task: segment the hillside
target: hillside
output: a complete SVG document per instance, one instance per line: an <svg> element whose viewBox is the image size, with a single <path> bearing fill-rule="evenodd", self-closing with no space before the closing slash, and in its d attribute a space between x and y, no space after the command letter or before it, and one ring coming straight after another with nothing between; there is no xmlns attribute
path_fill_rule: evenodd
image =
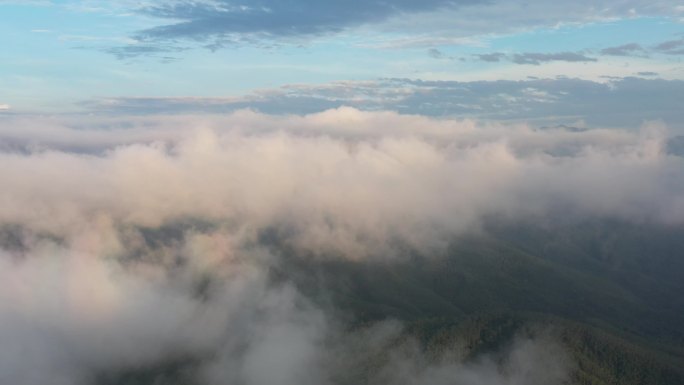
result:
<svg viewBox="0 0 684 385"><path fill-rule="evenodd" d="M572 377L575 384L678 384L684 382L684 298L673 293L684 293L684 228L627 224L616 221L589 222L547 225L524 223L489 226L485 232L455 239L444 256L429 256L413 251L403 256L403 262L351 262L339 259L315 260L295 257L277 274L295 280L303 291L323 304L327 303L352 314L354 322L361 324L389 318L398 319L408 323L407 334L418 336L425 350L446 350L466 341L467 357L477 357L480 353L497 351L517 335L535 330L551 329L555 339L561 341L575 362Z"/></svg>

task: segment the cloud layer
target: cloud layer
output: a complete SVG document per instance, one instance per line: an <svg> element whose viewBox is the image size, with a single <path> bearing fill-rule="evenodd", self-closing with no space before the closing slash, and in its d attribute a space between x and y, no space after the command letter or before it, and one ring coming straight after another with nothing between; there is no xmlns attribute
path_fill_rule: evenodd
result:
<svg viewBox="0 0 684 385"><path fill-rule="evenodd" d="M684 113L680 106L679 97L684 91L684 81L627 77L601 82L570 78L481 81L435 81L404 79L381 79L373 81L354 81L307 85L290 85L254 93L241 98L111 98L86 101L83 106L93 111L120 114L191 113L225 113L244 108L251 108L267 113L312 113L343 106L350 106L365 110L393 110L405 114L417 114L433 116L464 117L498 121L520 120L534 122L537 126L564 124L570 125L580 121L594 127L623 127L637 128L647 121L658 120L664 121L674 130L683 130ZM641 76L654 76L652 72ZM646 100L642 95L650 95Z"/></svg>
<svg viewBox="0 0 684 385"><path fill-rule="evenodd" d="M314 258L401 258L401 248L439 251L452 236L476 230L486 217L525 218L561 214L565 217L615 217L639 222L680 223L684 222L684 159L667 151L665 127L647 126L639 131L607 130L533 129L525 125L484 124L342 108L305 116L271 116L243 110L227 116L198 116L59 119L15 117L4 119L0 128L0 181L0 339L4 341L0 362L2 382L29 384L88 384L103 376L183 361L186 373L206 384L327 384L356 365L359 352L371 353L398 341L402 327L390 322L351 331L331 312L312 303L287 282L272 281L268 271L283 261L264 244L264 234L275 234L283 246ZM557 346L543 339L522 338L498 357L465 363L456 356L429 357L409 343L378 365L376 384L433 384L447 383L518 384L561 384L568 372Z"/></svg>
<svg viewBox="0 0 684 385"><path fill-rule="evenodd" d="M249 40L265 38L275 39L336 33L349 28L369 24L380 24L380 28L419 34L430 30L444 36L468 36L507 32L520 29L552 26L561 23L586 22L621 17L664 15L668 16L678 13L677 3L672 1L651 1L631 0L618 3L605 1L599 3L582 1L560 6L541 0L531 1L522 6L516 2L505 0L490 2L474 0L434 0L417 3L403 0L381 1L346 1L330 0L314 2L300 0L284 1L263 0L246 3L230 0L192 1L178 0L140 7L139 11L155 17L175 20L172 23L141 31L138 38L155 40L192 39L203 41L210 39ZM508 23L490 23L494 20L506 19Z"/></svg>
<svg viewBox="0 0 684 385"><path fill-rule="evenodd" d="M302 35L313 35L339 31L345 27L358 25L363 23L381 21L391 16L407 12L418 12L476 2L475 0L435 0L416 2L402 0L384 1L321 1L317 2L305 1L284 1L261 0L244 3L228 0L224 1L181 1L144 8L144 12L157 17L183 20L182 22L154 28L143 32L140 37L169 39L178 38L205 38L209 36L232 34L260 34L273 37L278 36L282 37Z"/></svg>
<svg viewBox="0 0 684 385"><path fill-rule="evenodd" d="M331 240L355 242L362 233L375 243L396 234L406 238L422 232L415 229L428 225L451 231L467 228L484 215L501 213L520 214L541 212L560 204L573 206L578 210L645 219L681 220L681 198L676 177L682 158L669 156L665 150L667 134L656 126L642 131L542 129L494 124L482 127L471 121L436 120L387 112L362 112L348 107L305 116L269 116L242 110L227 117L206 117L194 124L191 118L132 118L123 129L119 120L102 120L103 129L83 129L62 124L32 132L15 128L27 123L16 117L0 132L6 145L0 173L5 184L0 211L2 223L24 224L32 228L61 233L101 215L114 221L150 227L187 217L234 223L254 231L276 224L289 226L306 244L329 244ZM191 125L204 127L187 130Z"/></svg>

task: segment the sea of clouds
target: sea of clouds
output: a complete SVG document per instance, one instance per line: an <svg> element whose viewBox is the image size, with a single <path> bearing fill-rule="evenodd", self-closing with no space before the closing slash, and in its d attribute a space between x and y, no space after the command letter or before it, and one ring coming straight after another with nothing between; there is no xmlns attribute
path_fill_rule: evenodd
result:
<svg viewBox="0 0 684 385"><path fill-rule="evenodd" d="M304 116L271 116L244 110L222 116L74 117L7 116L0 124L0 382L22 384L96 384L99 375L175 362L185 362L199 384L344 384L344 374L359 368L361 358L386 348L401 335L401 326L392 320L350 331L336 315L309 300L290 282L273 282L268 269L283 262L263 240L266 232L277 234L280 244L311 258L383 259L401 258L397 246L438 252L456 235L477 231L486 218L612 217L630 221L680 224L684 219L684 158L668 153L669 130L658 123L646 124L639 130L556 128L536 129L526 125L439 119L342 108ZM562 349L547 338L519 338L497 359L487 357L465 363L449 355L429 358L415 346L406 343L374 368L369 384L561 384L569 375Z"/></svg>

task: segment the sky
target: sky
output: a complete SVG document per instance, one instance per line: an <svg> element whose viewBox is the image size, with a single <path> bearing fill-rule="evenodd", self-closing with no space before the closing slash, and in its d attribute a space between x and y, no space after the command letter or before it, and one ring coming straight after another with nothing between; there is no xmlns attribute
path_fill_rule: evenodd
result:
<svg viewBox="0 0 684 385"><path fill-rule="evenodd" d="M126 113L227 112L246 107L269 113L310 113L343 106L374 110L390 110L413 114L540 122L544 124L637 125L654 119L676 124L682 116L680 101L684 95L684 3L669 0L577 1L563 5L541 0L521 2L508 0L353 1L267 0L244 2L228 0L98 1L46 0L0 0L0 113ZM607 118L593 110L598 102L613 115Z"/></svg>

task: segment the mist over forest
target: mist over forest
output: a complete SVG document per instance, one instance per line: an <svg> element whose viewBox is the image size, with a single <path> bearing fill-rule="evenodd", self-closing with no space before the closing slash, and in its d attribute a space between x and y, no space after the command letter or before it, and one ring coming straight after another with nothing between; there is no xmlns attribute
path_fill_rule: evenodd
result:
<svg viewBox="0 0 684 385"><path fill-rule="evenodd" d="M306 115L268 115L244 109L227 115L200 115L45 118L19 115L2 117L0 137L0 382L11 384L486 384L676 384L684 378L684 302L678 294L684 289L684 160L678 146L682 139L660 122L646 123L637 129L550 127L362 111L347 107Z"/></svg>

